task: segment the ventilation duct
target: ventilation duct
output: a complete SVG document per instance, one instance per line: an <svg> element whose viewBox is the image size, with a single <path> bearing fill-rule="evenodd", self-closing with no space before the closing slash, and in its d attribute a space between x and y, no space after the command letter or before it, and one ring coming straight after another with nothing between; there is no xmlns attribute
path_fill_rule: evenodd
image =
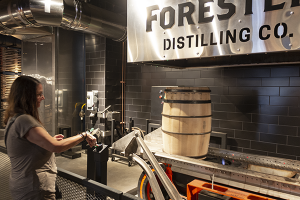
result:
<svg viewBox="0 0 300 200"><path fill-rule="evenodd" d="M61 27L65 29L81 31L106 37L118 41L124 41L127 35L126 30L126 17L120 15L103 9L84 2L80 0L2 0L0 3L0 33L6 35L38 34L44 35L46 31L45 27Z"/></svg>

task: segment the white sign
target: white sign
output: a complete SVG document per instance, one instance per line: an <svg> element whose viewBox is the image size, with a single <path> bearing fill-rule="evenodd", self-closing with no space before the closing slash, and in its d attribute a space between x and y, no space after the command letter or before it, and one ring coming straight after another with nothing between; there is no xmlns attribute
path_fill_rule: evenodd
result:
<svg viewBox="0 0 300 200"><path fill-rule="evenodd" d="M300 46L300 4L299 0L187 0L128 0L127 5L128 55L128 62L158 61L221 56L284 51L298 50Z"/></svg>

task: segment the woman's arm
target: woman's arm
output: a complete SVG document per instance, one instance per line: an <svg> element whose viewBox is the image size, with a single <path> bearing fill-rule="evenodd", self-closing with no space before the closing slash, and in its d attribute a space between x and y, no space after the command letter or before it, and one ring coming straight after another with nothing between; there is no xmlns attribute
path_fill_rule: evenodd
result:
<svg viewBox="0 0 300 200"><path fill-rule="evenodd" d="M57 141L61 141L64 137L64 135L60 134L53 136Z"/></svg>
<svg viewBox="0 0 300 200"><path fill-rule="evenodd" d="M50 136L46 130L40 127L34 127L36 128L32 128L25 134L25 138L29 141L51 152L59 153L67 150L83 141L85 137L87 141L91 147L96 145L96 138L90 134L88 133L81 133L84 135L78 135L64 139L58 141L57 138Z"/></svg>

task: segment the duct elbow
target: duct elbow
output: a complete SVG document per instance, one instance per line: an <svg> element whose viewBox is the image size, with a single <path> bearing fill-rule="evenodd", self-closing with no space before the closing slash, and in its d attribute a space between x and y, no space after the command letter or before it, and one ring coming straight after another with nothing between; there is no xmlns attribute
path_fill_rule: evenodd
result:
<svg viewBox="0 0 300 200"><path fill-rule="evenodd" d="M43 26L60 27L77 31L103 36L119 42L126 40L127 36L126 25L126 19L122 16L87 3L87 1L71 0L54 0L47 2L48 1L32 0L4 0L0 2L0 33L8 35L14 35L17 29L18 34L27 33L21 29L27 27L39 27Z"/></svg>

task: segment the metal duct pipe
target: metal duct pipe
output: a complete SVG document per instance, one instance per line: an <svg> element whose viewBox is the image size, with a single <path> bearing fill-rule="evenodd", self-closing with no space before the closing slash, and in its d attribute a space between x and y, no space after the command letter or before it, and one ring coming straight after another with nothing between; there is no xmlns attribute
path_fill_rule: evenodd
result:
<svg viewBox="0 0 300 200"><path fill-rule="evenodd" d="M2 0L0 3L0 33L12 35L16 32L16 29L31 27L51 26L85 32L103 36L117 41L121 41L125 40L127 35L126 30L126 18L120 15L89 4L79 0Z"/></svg>
<svg viewBox="0 0 300 200"><path fill-rule="evenodd" d="M172 183L166 174L161 167L153 154L147 146L142 137L141 138L142 131L138 132L136 130L135 135L136 139L138 143L142 148L144 151L144 152L151 164L155 170L158 177L165 188L165 189L169 195L172 200L180 200L182 199L179 193L176 188Z"/></svg>
<svg viewBox="0 0 300 200"><path fill-rule="evenodd" d="M133 160L138 163L141 168L143 169L147 176L149 180L152 191L154 195L155 199L165 199L163 195L159 185L157 181L156 177L149 166L148 165L145 161L135 154L133 154Z"/></svg>

